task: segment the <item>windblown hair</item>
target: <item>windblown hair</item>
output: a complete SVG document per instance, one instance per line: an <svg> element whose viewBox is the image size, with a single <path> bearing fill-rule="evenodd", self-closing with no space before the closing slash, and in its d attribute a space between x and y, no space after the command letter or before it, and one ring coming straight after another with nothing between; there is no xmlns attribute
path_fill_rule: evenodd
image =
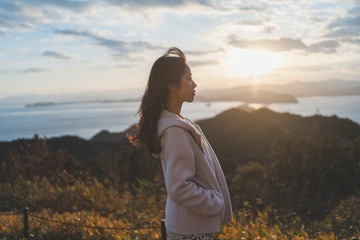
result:
<svg viewBox="0 0 360 240"><path fill-rule="evenodd" d="M146 145L151 153L158 154L161 152L161 148L159 139L157 135L157 127L160 116L168 96L168 86L173 83L180 85L181 78L185 72L186 58L183 52L179 49L175 47L172 47L165 52L161 57L156 60L151 69L147 85L138 112L140 119L138 129L138 134L134 136L128 135L129 140L134 146L138 146L142 144Z"/></svg>

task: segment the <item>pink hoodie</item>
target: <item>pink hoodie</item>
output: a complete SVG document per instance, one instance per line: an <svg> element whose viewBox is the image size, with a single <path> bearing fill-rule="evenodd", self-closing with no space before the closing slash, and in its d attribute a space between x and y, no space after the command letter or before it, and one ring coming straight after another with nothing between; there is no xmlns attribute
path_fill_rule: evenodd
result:
<svg viewBox="0 0 360 240"><path fill-rule="evenodd" d="M231 202L225 178L218 160L213 150L198 125L194 124L191 120L182 118L175 114L164 109L158 122L158 135L161 139L161 143L162 151L159 155L161 159L167 192L168 193L165 213L166 223L166 227L170 232L180 234L195 234L219 232L221 223L232 222L232 211Z"/></svg>

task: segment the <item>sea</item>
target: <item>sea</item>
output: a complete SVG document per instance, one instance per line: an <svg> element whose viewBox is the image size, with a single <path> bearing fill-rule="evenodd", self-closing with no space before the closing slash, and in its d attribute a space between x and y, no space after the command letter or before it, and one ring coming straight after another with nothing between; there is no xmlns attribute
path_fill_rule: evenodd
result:
<svg viewBox="0 0 360 240"><path fill-rule="evenodd" d="M32 138L35 134L47 138L65 136L77 136L86 139L90 139L95 135L102 130L107 130L111 132L121 132L138 122L139 118L137 111L140 103L135 101L133 102L110 102L104 103L98 102L63 104L36 106L28 107L24 105L4 105L0 106L0 141L10 141L18 139L27 139ZM355 96L329 96L297 97L298 103L281 103L264 105L262 104L247 104L247 106L255 109L266 107L274 111L283 112L305 116L318 115L331 116L335 115L341 118L347 118L360 124L360 95ZM244 106L245 102L212 102L210 103L193 101L193 103L184 103L181 114L195 121L197 120L211 118L224 111L231 108Z"/></svg>

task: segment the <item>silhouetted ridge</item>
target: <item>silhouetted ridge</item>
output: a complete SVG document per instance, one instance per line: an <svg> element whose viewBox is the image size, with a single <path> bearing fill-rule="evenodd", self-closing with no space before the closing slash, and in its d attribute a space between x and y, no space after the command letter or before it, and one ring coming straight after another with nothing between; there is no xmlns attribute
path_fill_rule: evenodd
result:
<svg viewBox="0 0 360 240"><path fill-rule="evenodd" d="M102 130L102 131L98 133L90 139L93 141L105 141L112 142L116 141L125 140L126 138L126 136L124 132L116 133L112 133L107 130Z"/></svg>
<svg viewBox="0 0 360 240"><path fill-rule="evenodd" d="M278 113L266 108L262 108L252 112L247 112L237 108L233 108L219 114L214 118L198 121L203 130L222 162L229 162L226 166L228 167L227 172L234 172L236 169L231 166L236 163L240 163L244 164L253 161L265 162L270 160L270 150L272 143L277 140L292 136L303 137L307 137L315 140L319 140L328 135L338 136L340 141L345 142L351 141L360 135L360 125L348 119L341 119L335 116L327 117L318 115L309 117L304 117L297 115L286 113Z"/></svg>

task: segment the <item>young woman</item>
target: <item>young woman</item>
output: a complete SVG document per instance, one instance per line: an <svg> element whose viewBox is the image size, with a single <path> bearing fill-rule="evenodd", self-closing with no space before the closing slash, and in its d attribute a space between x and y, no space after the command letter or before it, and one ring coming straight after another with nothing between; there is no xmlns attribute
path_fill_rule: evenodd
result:
<svg viewBox="0 0 360 240"><path fill-rule="evenodd" d="M181 115L181 109L184 102L190 102L194 100L196 84L192 79L191 69L186 63L186 57L179 48L170 48L165 54L155 61L152 67L145 92L139 110L140 117L139 128L139 133L134 140L147 145L151 153L160 157L168 196L166 205L165 216L168 239L213 239L213 232L219 232L221 223L232 222L232 210L230 198L224 175L215 153L198 125Z"/></svg>

